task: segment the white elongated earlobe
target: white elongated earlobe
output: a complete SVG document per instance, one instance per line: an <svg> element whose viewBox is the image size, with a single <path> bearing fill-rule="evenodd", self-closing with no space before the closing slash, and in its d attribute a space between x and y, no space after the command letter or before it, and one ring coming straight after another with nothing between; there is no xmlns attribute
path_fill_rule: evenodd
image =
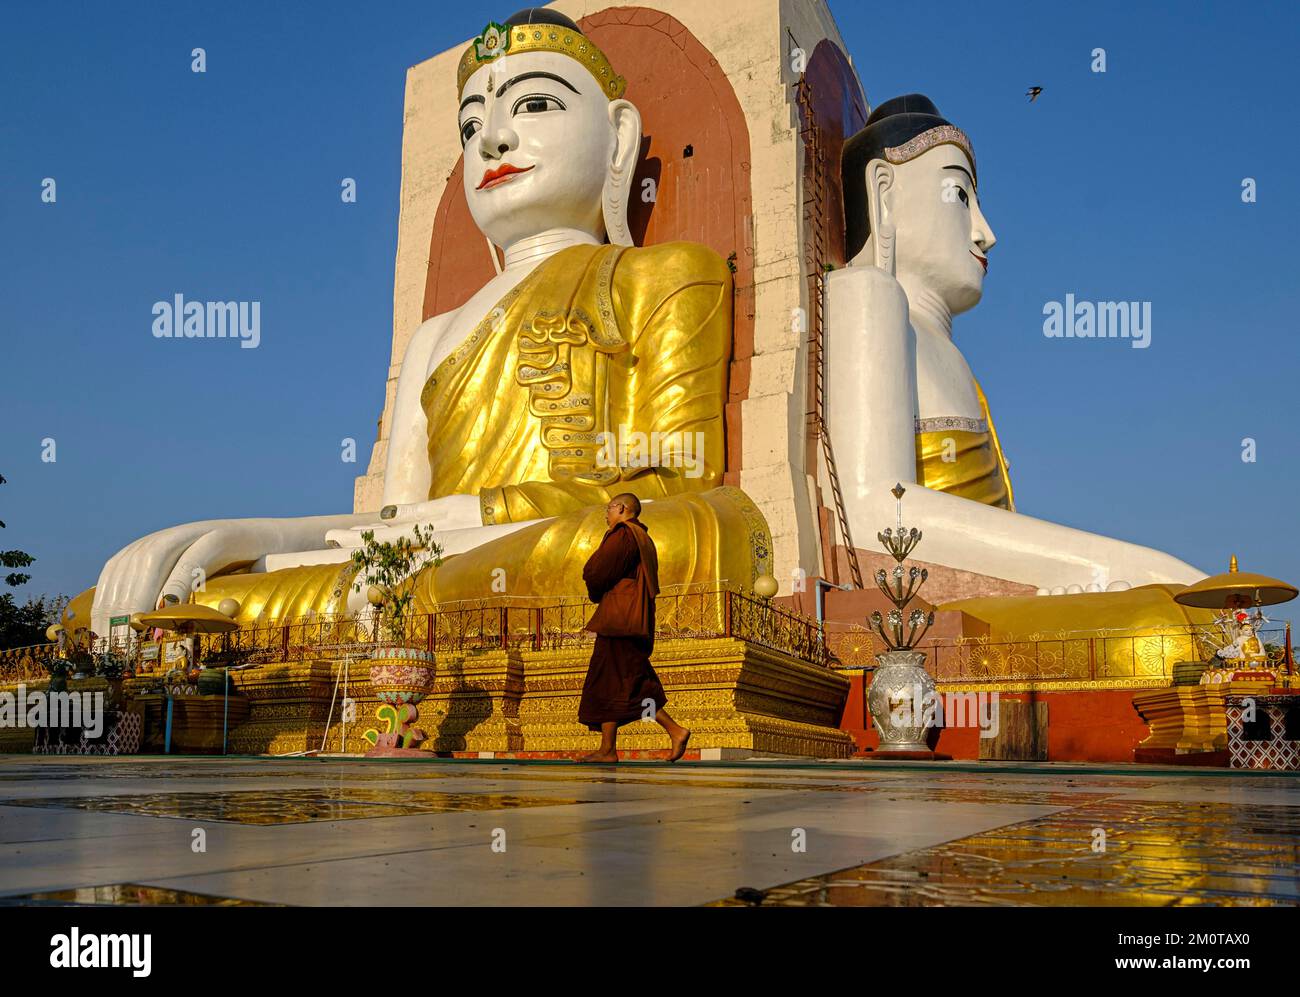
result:
<svg viewBox="0 0 1300 997"><path fill-rule="evenodd" d="M896 229L891 209L892 191L895 176L893 167L883 160L873 160L868 164L866 182L871 234L875 257L874 265L891 275L895 275L895 265L894 252Z"/></svg>
<svg viewBox="0 0 1300 997"><path fill-rule="evenodd" d="M627 100L620 99L610 102L609 113L615 136L615 143L602 194L603 218L609 242L614 245L632 246L633 241L628 224L628 206L642 139L641 119L636 107Z"/></svg>

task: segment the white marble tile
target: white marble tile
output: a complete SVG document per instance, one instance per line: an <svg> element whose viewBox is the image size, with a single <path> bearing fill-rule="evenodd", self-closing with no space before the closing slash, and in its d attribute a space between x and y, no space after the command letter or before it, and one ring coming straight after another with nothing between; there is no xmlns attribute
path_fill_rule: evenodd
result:
<svg viewBox="0 0 1300 997"><path fill-rule="evenodd" d="M1099 796L1159 803L1199 802L1300 806L1300 778L1251 779L1178 773L1089 774L1045 766L1022 772L904 768L710 765L587 767L560 765L227 760L128 759L72 763L67 758L31 760L0 758L0 895L135 881L210 894L289 904L690 904L728 897L740 886L764 888L934 845L1052 813ZM399 794L443 793L496 794L589 803L261 825L8 805L3 800L318 790L346 800L376 789ZM505 829L506 853L492 851L493 828ZM206 831L206 852L192 851L193 829ZM806 831L806 851L791 850L794 828Z"/></svg>

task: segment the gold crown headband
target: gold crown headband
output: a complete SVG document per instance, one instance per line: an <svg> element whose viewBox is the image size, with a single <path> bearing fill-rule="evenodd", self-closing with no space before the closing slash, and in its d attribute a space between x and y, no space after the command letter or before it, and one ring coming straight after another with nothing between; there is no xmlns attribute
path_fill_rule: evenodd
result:
<svg viewBox="0 0 1300 997"><path fill-rule="evenodd" d="M894 164L903 164L940 145L945 144L955 145L964 150L975 171L975 158L971 144L965 133L953 125L941 125L929 129L901 145L884 148L884 157L887 162Z"/></svg>
<svg viewBox="0 0 1300 997"><path fill-rule="evenodd" d="M558 25L542 24L507 26L490 21L481 35L475 38L463 55L458 67L458 99L462 96L466 82L476 70L504 55L535 51L550 51L570 56L584 66L596 80L610 100L621 98L626 90L626 79L616 73L606 57L596 45L579 32Z"/></svg>

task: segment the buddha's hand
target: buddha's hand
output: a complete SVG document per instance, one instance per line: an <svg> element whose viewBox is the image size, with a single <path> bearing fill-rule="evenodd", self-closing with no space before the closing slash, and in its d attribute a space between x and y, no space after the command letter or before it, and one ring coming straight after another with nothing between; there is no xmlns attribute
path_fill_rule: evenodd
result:
<svg viewBox="0 0 1300 997"><path fill-rule="evenodd" d="M347 529L330 530L325 537L329 546L354 549L363 545L362 533L372 531L377 542L392 542L402 537L414 539L413 530L414 526L431 527L437 532L481 527L482 521L478 495L450 495L420 503L387 505L380 512L378 521L366 522Z"/></svg>
<svg viewBox="0 0 1300 997"><path fill-rule="evenodd" d="M92 629L98 634L107 635L111 617L153 610L166 595L185 603L193 592L201 591L207 579L229 568L253 562L268 554L321 549L325 546L325 532L332 527L344 527L359 520L353 514L283 519L211 520L171 527L140 538L114 555L102 569L96 588L92 613Z"/></svg>

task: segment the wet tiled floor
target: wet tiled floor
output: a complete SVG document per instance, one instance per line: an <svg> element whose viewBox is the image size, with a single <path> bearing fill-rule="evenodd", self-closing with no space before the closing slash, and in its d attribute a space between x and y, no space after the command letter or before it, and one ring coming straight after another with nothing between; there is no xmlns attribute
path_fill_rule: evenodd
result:
<svg viewBox="0 0 1300 997"><path fill-rule="evenodd" d="M1176 803L1130 799L1097 800L1040 818L782 886L745 899L726 898L717 905L812 906L1050 905L1087 906L1293 906L1300 902L1300 809L1284 805Z"/></svg>
<svg viewBox="0 0 1300 997"><path fill-rule="evenodd" d="M149 793L95 797L55 797L5 801L8 805L79 810L173 818L194 822L211 821L263 825L374 818L429 813L443 813L510 809L535 806L573 805L585 801L488 793L447 793L418 790L376 790L353 787L346 789L303 789Z"/></svg>
<svg viewBox="0 0 1300 997"><path fill-rule="evenodd" d="M0 906L239 906L274 906L251 901L197 894L186 891L145 886L138 884L127 883L93 887L87 887L25 894L0 898Z"/></svg>
<svg viewBox="0 0 1300 997"><path fill-rule="evenodd" d="M0 756L0 904L655 905L1295 905L1300 902L1300 778L1190 770L1073 766L748 763L579 767L560 763L231 759L83 759Z"/></svg>

